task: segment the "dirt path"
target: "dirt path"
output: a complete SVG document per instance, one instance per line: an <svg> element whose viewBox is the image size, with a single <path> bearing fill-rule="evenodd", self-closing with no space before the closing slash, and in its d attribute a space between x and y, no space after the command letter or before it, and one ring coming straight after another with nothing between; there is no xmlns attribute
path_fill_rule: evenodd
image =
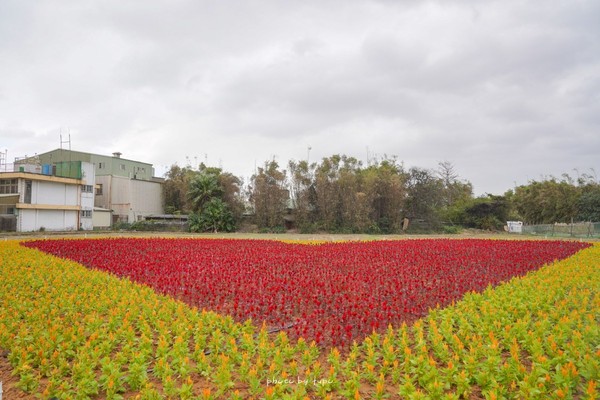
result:
<svg viewBox="0 0 600 400"><path fill-rule="evenodd" d="M32 394L27 394L16 386L19 380L18 377L12 376L13 369L8 360L8 351L0 349L0 381L2 384L2 399L5 400L22 399L33 400L37 398Z"/></svg>

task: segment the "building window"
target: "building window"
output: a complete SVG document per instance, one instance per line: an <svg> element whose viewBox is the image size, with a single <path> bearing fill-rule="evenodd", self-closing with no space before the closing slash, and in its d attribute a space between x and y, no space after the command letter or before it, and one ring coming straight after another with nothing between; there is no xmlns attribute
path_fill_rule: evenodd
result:
<svg viewBox="0 0 600 400"><path fill-rule="evenodd" d="M15 213L15 207L12 205L0 205L0 214L9 215L14 215Z"/></svg>
<svg viewBox="0 0 600 400"><path fill-rule="evenodd" d="M91 185L82 185L82 193L93 193L93 186Z"/></svg>
<svg viewBox="0 0 600 400"><path fill-rule="evenodd" d="M120 169L124 171L126 168L125 164L120 164Z"/></svg>
<svg viewBox="0 0 600 400"><path fill-rule="evenodd" d="M25 184L24 203L29 204L31 204L32 194L32 182L31 180L27 180L26 179Z"/></svg>
<svg viewBox="0 0 600 400"><path fill-rule="evenodd" d="M92 210L81 210L81 217L84 218L91 218L92 216Z"/></svg>
<svg viewBox="0 0 600 400"><path fill-rule="evenodd" d="M99 162L98 165L98 169L104 169L105 167L105 163L103 162Z"/></svg>
<svg viewBox="0 0 600 400"><path fill-rule="evenodd" d="M102 195L103 193L103 185L101 184L97 184L96 187L96 195Z"/></svg>
<svg viewBox="0 0 600 400"><path fill-rule="evenodd" d="M0 194L17 194L18 192L18 180L16 179L0 179Z"/></svg>

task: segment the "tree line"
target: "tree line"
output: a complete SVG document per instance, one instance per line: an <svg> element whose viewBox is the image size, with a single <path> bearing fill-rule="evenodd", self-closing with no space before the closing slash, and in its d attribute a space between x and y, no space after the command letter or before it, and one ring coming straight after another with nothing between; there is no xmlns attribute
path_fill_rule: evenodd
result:
<svg viewBox="0 0 600 400"><path fill-rule="evenodd" d="M549 224L557 222L579 222L583 221L600 222L600 185L595 175L582 174L576 179L564 173L560 178L551 177L538 181L534 180L525 185L517 187L514 191L507 192L506 196L512 203L515 211L525 222L532 224Z"/></svg>
<svg viewBox="0 0 600 400"><path fill-rule="evenodd" d="M333 155L316 162L290 160L284 168L274 160L264 161L245 185L242 179L220 169L201 164L197 167L172 165L165 177L164 189L165 211L170 214L189 214L189 226L191 231L233 231L249 223L257 230L265 232L280 232L290 228L304 233L321 232L344 233L399 233L405 231L457 232L463 227L491 230L502 229L507 220L520 220L530 224L581 221L600 221L600 186L595 176L584 174L576 180L565 174L559 179L552 177L538 181L534 180L498 195L488 194L478 197L474 197L472 184L459 176L451 162L441 160L436 169L413 167L407 168L395 157L386 157L364 164L356 158L344 155Z"/></svg>

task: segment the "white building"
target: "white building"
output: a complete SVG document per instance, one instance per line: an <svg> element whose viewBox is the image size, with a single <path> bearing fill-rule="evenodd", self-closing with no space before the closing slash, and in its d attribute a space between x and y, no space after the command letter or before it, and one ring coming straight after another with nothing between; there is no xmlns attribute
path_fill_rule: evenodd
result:
<svg viewBox="0 0 600 400"><path fill-rule="evenodd" d="M94 204L97 209L108 210L113 214L111 223L122 222L136 222L149 215L163 214L163 191L162 186L164 179L154 177L154 169L152 164L122 158L122 153L116 152L111 156L61 149L58 149L37 155L40 164L54 164L64 162L72 162L76 161L93 164L95 168L95 175L96 191ZM105 216L102 216L102 222L98 219L97 227L105 226Z"/></svg>
<svg viewBox="0 0 600 400"><path fill-rule="evenodd" d="M79 162L68 166L69 175L74 177L61 176L32 172L26 172L26 166L19 166L20 171L0 173L0 229L22 232L45 230L51 231L88 230L93 229L92 217L94 206L94 198L95 176L93 164ZM58 168L59 174L67 170L67 165L63 165Z"/></svg>

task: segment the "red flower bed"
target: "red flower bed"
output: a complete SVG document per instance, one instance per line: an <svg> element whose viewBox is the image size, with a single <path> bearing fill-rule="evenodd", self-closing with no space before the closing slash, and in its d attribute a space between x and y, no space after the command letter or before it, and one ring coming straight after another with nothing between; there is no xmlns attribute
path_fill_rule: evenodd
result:
<svg viewBox="0 0 600 400"><path fill-rule="evenodd" d="M374 330L383 330L390 324L396 326L404 321L411 322L427 313L429 308L447 305L469 291L481 291L487 287L527 273L555 260L565 258L590 245L585 243L548 241L450 240L444 239L333 243L317 245L288 244L276 241L239 240L149 239L98 239L94 240L54 240L25 242L24 246L33 247L153 287L156 291L173 296L193 306L231 315L240 322L250 318L259 325L264 321L271 328L294 325L286 329L292 338L303 337L321 344L342 346L365 337Z"/></svg>

